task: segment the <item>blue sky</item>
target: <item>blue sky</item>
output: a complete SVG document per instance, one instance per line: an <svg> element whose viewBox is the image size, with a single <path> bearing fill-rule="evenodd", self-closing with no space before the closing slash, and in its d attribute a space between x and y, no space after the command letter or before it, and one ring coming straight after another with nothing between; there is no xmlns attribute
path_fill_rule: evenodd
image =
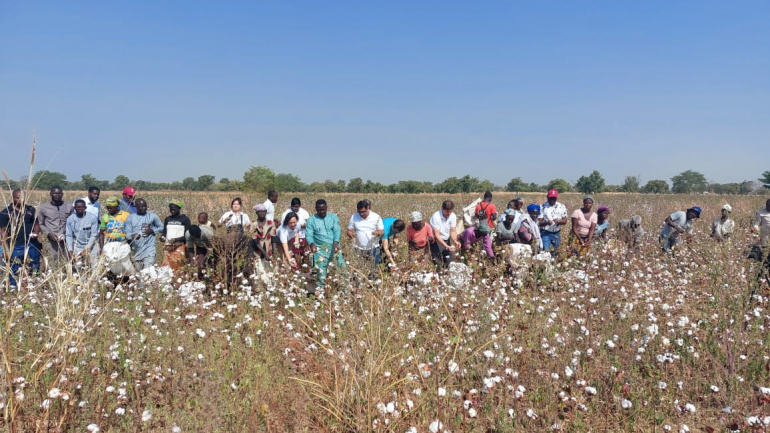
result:
<svg viewBox="0 0 770 433"><path fill-rule="evenodd" d="M0 167L16 179L28 171L29 149L34 130L38 138L37 169L59 170L75 181L85 172L110 181L119 173L134 179L169 181L205 174L238 179L253 164L295 174L307 182L360 177L386 183L409 179L435 181L467 174L505 185L513 176L542 184L557 176L572 181L596 169L611 183L621 183L625 175L640 175L642 180L667 179L690 168L717 182L753 180L770 167L770 1L620 2L616 1L360 2L199 2L195 1L129 2L49 2L0 0Z"/></svg>

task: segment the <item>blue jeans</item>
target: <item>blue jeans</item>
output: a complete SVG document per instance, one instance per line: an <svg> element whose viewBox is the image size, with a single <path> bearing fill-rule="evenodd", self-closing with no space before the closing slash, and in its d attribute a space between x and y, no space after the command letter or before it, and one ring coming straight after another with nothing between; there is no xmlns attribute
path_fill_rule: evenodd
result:
<svg viewBox="0 0 770 433"><path fill-rule="evenodd" d="M560 232L552 232L544 230L541 230L541 236L543 243L543 251L550 252L553 257L555 255L561 243L561 239Z"/></svg>
<svg viewBox="0 0 770 433"><path fill-rule="evenodd" d="M39 271L41 255L40 250L35 246L30 244L26 245L21 244L14 247L11 254L11 271L9 275L11 286L17 286L16 277L20 268L26 257L30 271L34 272Z"/></svg>

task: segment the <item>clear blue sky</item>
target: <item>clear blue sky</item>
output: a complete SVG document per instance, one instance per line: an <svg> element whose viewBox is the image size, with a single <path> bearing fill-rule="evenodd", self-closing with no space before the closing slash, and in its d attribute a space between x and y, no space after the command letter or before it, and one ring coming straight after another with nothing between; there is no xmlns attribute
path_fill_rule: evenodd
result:
<svg viewBox="0 0 770 433"><path fill-rule="evenodd" d="M408 179L437 181L467 174L505 185L513 176L540 183L559 177L573 181L597 168L610 183L621 183L625 175L665 179L690 168L717 182L753 180L770 167L770 1L514 1L458 2L442 1L364 2L224 1L49 2L0 0L0 166L16 179L27 172L32 131L38 130L37 169L59 170L75 181L85 172L110 181L119 173L134 179L169 181L205 174L239 179L251 165L267 165L277 172L293 172L306 182L359 177L387 183Z"/></svg>

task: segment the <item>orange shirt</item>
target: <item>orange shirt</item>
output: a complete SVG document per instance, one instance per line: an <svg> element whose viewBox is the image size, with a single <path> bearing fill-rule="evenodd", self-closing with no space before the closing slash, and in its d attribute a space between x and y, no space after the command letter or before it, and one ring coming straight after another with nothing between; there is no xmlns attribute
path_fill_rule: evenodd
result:
<svg viewBox="0 0 770 433"><path fill-rule="evenodd" d="M498 213L494 204L482 201L482 202L476 205L475 211L475 215L478 215L479 211L483 208L486 213L489 227L494 228L495 226L495 222L492 215Z"/></svg>
<svg viewBox="0 0 770 433"><path fill-rule="evenodd" d="M429 239L433 240L433 231L429 224L424 224L422 228L419 231L414 229L410 223L406 228L407 234L407 242L411 244L413 240L417 248L424 248Z"/></svg>

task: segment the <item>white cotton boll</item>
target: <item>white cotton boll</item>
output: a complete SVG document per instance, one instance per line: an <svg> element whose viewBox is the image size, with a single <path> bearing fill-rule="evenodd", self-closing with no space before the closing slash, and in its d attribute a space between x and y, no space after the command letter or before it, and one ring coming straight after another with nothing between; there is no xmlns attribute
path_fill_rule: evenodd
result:
<svg viewBox="0 0 770 433"><path fill-rule="evenodd" d="M688 433L690 431L689 427L685 424L684 423L680 429L679 428L679 433Z"/></svg>
<svg viewBox="0 0 770 433"><path fill-rule="evenodd" d="M418 433L418 431L416 427L412 426L408 428L405 433Z"/></svg>
<svg viewBox="0 0 770 433"><path fill-rule="evenodd" d="M121 407L118 407L115 411L116 414L119 415L124 415L125 413L125 408Z"/></svg>
<svg viewBox="0 0 770 433"><path fill-rule="evenodd" d="M435 420L437 421L433 421L429 426L429 429L431 433L438 433L440 429L443 429L443 422L442 424L439 420Z"/></svg>
<svg viewBox="0 0 770 433"><path fill-rule="evenodd" d="M468 414L470 418L474 418L477 416L477 412L475 408L471 408L468 410Z"/></svg>
<svg viewBox="0 0 770 433"><path fill-rule="evenodd" d="M41 408L45 410L49 409L52 403L52 400L50 399L46 399L44 400L43 400L40 406Z"/></svg>
<svg viewBox="0 0 770 433"><path fill-rule="evenodd" d="M446 396L446 389L442 387L439 387L438 390L438 395L439 397L443 397Z"/></svg>
<svg viewBox="0 0 770 433"><path fill-rule="evenodd" d="M688 402L685 406L685 409L687 412L694 413L696 412L696 408L693 404L689 403Z"/></svg>
<svg viewBox="0 0 770 433"><path fill-rule="evenodd" d="M142 416L141 418L142 422L146 422L152 419L152 413L150 410L146 409L142 412Z"/></svg>
<svg viewBox="0 0 770 433"><path fill-rule="evenodd" d="M538 418L538 416L532 408L528 409L527 408L526 414L528 418L534 419Z"/></svg>
<svg viewBox="0 0 770 433"><path fill-rule="evenodd" d="M665 390L667 387L667 383L662 381L659 381L658 384L659 389L661 390Z"/></svg>
<svg viewBox="0 0 770 433"><path fill-rule="evenodd" d="M515 416L515 412L514 409L510 408L509 410L508 408L508 416L512 418Z"/></svg>
<svg viewBox="0 0 770 433"><path fill-rule="evenodd" d="M61 393L59 389L57 388L53 388L49 391L48 396L48 397L52 399L56 399L60 397L61 395Z"/></svg>
<svg viewBox="0 0 770 433"><path fill-rule="evenodd" d="M487 350L483 352L484 357L488 359L490 359L494 357L494 352L491 351L491 350Z"/></svg>
<svg viewBox="0 0 770 433"><path fill-rule="evenodd" d="M585 388L584 391L587 395L596 395L597 391L595 387L591 387L589 386Z"/></svg>
<svg viewBox="0 0 770 433"><path fill-rule="evenodd" d="M710 388L712 392L717 393L718 393L720 389L718 389L720 388L714 385L713 384Z"/></svg>
<svg viewBox="0 0 770 433"><path fill-rule="evenodd" d="M615 347L615 343L611 340L608 340L604 343L606 344L608 348L613 349Z"/></svg>
<svg viewBox="0 0 770 433"><path fill-rule="evenodd" d="M627 410L632 408L633 404L630 400L626 399L624 399L623 401L622 399L621 406L622 408Z"/></svg>
<svg viewBox="0 0 770 433"><path fill-rule="evenodd" d="M567 378L571 378L574 374L574 371L568 366L566 367L565 368L565 375Z"/></svg>
<svg viewBox="0 0 770 433"><path fill-rule="evenodd" d="M89 424L86 428L87 432L92 433L96 433L100 431L100 428L95 424Z"/></svg>
<svg viewBox="0 0 770 433"><path fill-rule="evenodd" d="M760 394L761 393L766 395L770 395L770 387L759 387Z"/></svg>

